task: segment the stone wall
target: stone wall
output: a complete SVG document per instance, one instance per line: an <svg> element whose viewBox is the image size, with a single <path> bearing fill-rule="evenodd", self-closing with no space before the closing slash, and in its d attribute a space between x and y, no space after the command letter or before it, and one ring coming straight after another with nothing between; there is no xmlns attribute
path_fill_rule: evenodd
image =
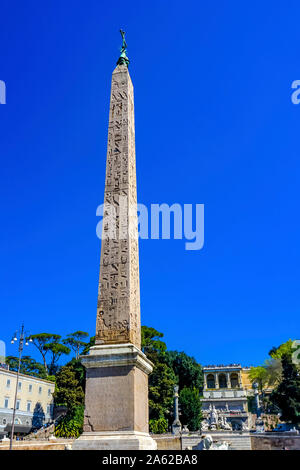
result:
<svg viewBox="0 0 300 470"><path fill-rule="evenodd" d="M14 441L13 446L13 450L65 450L67 445L68 446L73 443L74 439L58 439L54 442L46 441ZM0 450L9 450L9 441L4 442L0 443Z"/></svg>
<svg viewBox="0 0 300 470"><path fill-rule="evenodd" d="M208 431L206 435L210 434L214 442L221 441L227 441L230 445L230 450L251 450L251 444L250 435L248 432L244 432L222 431ZM191 450L196 450L196 448L202 439L199 434L192 434L188 435L182 435L182 450L193 449Z"/></svg>
<svg viewBox="0 0 300 470"><path fill-rule="evenodd" d="M252 450L300 450L300 435L289 435L286 433L274 433L270 434L251 435L251 444Z"/></svg>
<svg viewBox="0 0 300 470"><path fill-rule="evenodd" d="M182 449L181 442L181 438L175 436L171 434L163 434L161 435L151 435L152 438L156 441L157 445L157 450L163 450L167 451L176 450L180 450Z"/></svg>

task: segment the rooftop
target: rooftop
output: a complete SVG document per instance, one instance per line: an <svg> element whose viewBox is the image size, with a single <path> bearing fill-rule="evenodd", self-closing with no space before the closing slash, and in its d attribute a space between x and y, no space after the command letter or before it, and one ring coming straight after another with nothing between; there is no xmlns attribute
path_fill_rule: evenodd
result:
<svg viewBox="0 0 300 470"><path fill-rule="evenodd" d="M21 378L33 379L34 380L43 382L49 384L55 385L56 384L52 381L45 379L40 378L35 376L20 373L19 376ZM10 370L9 369L8 365L4 364L0 364L0 373L7 374L17 375L17 372Z"/></svg>

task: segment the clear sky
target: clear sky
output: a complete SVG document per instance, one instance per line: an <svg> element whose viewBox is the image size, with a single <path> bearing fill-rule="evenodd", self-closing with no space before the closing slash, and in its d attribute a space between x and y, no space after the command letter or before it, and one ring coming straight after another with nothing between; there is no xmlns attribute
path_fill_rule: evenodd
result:
<svg viewBox="0 0 300 470"><path fill-rule="evenodd" d="M0 105L1 204L0 339L7 341L23 320L31 333L52 332L64 335L79 329L94 335L101 241L96 237L96 207L103 202L110 82L121 42L119 28L125 29L135 94L138 201L145 203L205 203L205 245L201 251L186 251L182 240L144 240L140 244L141 300L142 323L162 331L169 348L185 351L204 364L240 362L246 366L263 362L271 347L292 338L299 338L300 275L299 216L299 137L300 107L291 103L291 83L300 78L299 43L299 2L220 0L214 2L194 1L142 1L56 0L49 2L3 0L1 4L0 57L0 77L7 85L7 105ZM9 345L8 354L16 354L16 347ZM32 346L25 353L33 354Z"/></svg>

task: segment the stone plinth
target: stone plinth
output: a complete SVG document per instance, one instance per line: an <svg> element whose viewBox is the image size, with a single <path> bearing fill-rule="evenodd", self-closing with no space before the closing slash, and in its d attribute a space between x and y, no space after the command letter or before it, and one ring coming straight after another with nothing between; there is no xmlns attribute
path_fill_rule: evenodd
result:
<svg viewBox="0 0 300 470"><path fill-rule="evenodd" d="M156 443L150 436L148 432L148 375L152 370L152 364L138 348L132 343L113 345L98 345L91 348L89 355L81 358L83 365L87 368L85 413L84 424L84 433L73 445L73 450L88 449L106 450L111 449L121 450L132 449L156 449Z"/></svg>
<svg viewBox="0 0 300 470"><path fill-rule="evenodd" d="M83 433L79 439L72 445L72 450L157 450L157 443L152 439L148 433L119 431L119 432L102 432Z"/></svg>

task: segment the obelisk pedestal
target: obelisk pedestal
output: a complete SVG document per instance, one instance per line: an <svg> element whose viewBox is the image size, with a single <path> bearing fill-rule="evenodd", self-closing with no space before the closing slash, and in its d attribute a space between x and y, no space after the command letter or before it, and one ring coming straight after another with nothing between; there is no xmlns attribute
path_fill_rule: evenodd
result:
<svg viewBox="0 0 300 470"><path fill-rule="evenodd" d="M148 421L148 375L152 370L152 364L141 350L140 301L139 275L137 206L136 185L134 111L133 87L128 70L129 61L126 55L126 41L122 30L123 44L119 60L112 76L108 137L103 223L95 346L90 349L89 355L81 357L82 363L86 368L86 386L84 432L73 444L73 450L87 449L102 450L156 449L156 442L149 436Z"/></svg>
<svg viewBox="0 0 300 470"><path fill-rule="evenodd" d="M152 370L152 365L143 353L131 343L124 344L96 346L92 348L89 355L82 357L82 362L87 369L85 415L84 432L74 445L73 449L117 450L146 449L156 449L156 443L150 436L148 432L148 375Z"/></svg>

